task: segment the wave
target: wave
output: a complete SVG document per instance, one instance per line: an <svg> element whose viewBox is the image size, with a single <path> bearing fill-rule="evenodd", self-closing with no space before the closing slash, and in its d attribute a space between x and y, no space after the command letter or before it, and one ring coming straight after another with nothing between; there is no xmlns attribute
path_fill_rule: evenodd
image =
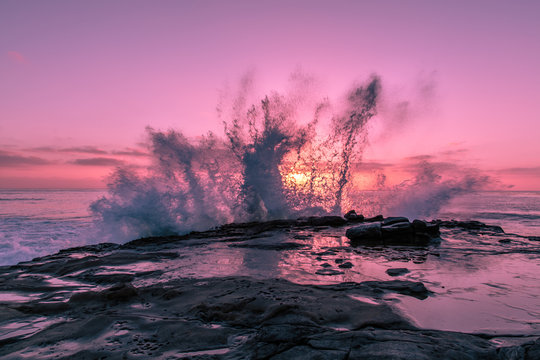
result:
<svg viewBox="0 0 540 360"><path fill-rule="evenodd" d="M147 127L148 147L152 163L146 170L120 166L109 178L108 193L91 205L91 210L97 217L101 236L113 241L124 241L139 237L175 234L204 229L230 222L260 221L303 216L332 214L339 215L363 203L363 194L351 186L353 168L361 168L363 152L368 143L370 123L376 117L382 88L380 77L374 76L347 91L342 101L332 103L328 98L316 99L307 90L310 78L298 75L293 77L291 91L284 93L273 92L259 100L252 100L252 78L246 77L242 80L238 90L231 98L225 98L218 107L218 115L224 126L224 137L211 133L194 140L188 139L180 130L158 131ZM385 210L410 216L434 214L454 196L478 189L487 179L461 170L455 179L442 179L434 165L425 161L419 163L416 178L397 187L385 187L385 174L379 174L378 189L387 189L390 196L366 211Z"/></svg>

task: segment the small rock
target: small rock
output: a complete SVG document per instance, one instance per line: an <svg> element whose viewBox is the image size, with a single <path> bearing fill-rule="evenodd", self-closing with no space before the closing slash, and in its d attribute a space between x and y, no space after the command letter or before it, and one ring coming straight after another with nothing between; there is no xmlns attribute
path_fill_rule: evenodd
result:
<svg viewBox="0 0 540 360"><path fill-rule="evenodd" d="M315 271L318 276L319 275L331 276L345 274L343 273L345 272L332 269L323 269Z"/></svg>
<svg viewBox="0 0 540 360"><path fill-rule="evenodd" d="M407 268L389 268L391 269L387 269L386 272L389 276L399 276L410 272L409 271Z"/></svg>
<svg viewBox="0 0 540 360"><path fill-rule="evenodd" d="M346 262L337 266L340 268L346 268L346 269L354 267L352 266L354 265L350 262Z"/></svg>
<svg viewBox="0 0 540 360"><path fill-rule="evenodd" d="M354 211L356 210L351 210L345 214L344 217L347 221L352 222L361 222L364 220L364 216L363 215L359 215Z"/></svg>

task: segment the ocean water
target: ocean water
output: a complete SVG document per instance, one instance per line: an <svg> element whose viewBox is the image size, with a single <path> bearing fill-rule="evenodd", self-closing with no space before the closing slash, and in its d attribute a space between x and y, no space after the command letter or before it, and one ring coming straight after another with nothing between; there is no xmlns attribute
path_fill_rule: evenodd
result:
<svg viewBox="0 0 540 360"><path fill-rule="evenodd" d="M89 211L89 204L104 194L103 190L0 190L0 265L8 265L30 260L37 257L53 253L66 248L101 242L93 235L93 219Z"/></svg>
<svg viewBox="0 0 540 360"><path fill-rule="evenodd" d="M0 265L8 265L50 254L66 248L104 242L97 234L94 227L94 219L89 210L90 203L105 195L105 190L0 190ZM432 218L481 221L491 225L499 225L508 233L531 236L540 236L540 192L500 192L479 192L458 196L442 207ZM371 191L369 197L377 196Z"/></svg>

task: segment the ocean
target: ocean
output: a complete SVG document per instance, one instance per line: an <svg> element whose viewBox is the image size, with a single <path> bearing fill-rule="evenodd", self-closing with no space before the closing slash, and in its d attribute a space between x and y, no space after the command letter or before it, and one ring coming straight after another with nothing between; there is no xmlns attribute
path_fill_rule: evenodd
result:
<svg viewBox="0 0 540 360"><path fill-rule="evenodd" d="M0 190L0 265L9 265L54 253L62 249L104 242L94 227L94 219L89 210L90 204L106 194L105 190L86 189L76 190L67 189L53 190ZM437 212L431 218L466 220L477 220L488 224L500 226L508 233L530 236L540 236L540 192L528 191L493 191L470 193L454 197ZM373 198L373 192L369 192L369 196ZM386 215L400 215L398 214L382 214Z"/></svg>
<svg viewBox="0 0 540 360"><path fill-rule="evenodd" d="M102 190L0 190L0 265L8 265L30 260L36 257L51 254L65 248L74 247L99 242L98 238L92 237L93 219L89 211L89 204L106 193Z"/></svg>

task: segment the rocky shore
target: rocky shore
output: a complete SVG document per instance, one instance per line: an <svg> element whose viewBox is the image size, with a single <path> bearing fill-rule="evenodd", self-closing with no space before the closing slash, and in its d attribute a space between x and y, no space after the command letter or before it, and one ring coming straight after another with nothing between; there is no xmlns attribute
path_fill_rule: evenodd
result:
<svg viewBox="0 0 540 360"><path fill-rule="evenodd" d="M316 217L256 223L225 225L216 229L179 236L139 239L123 245L103 244L64 250L56 254L13 266L0 268L0 358L5 359L181 359L503 359L540 359L540 342L535 335L514 337L512 341L501 342L502 335L475 334L421 329L382 299L391 293L423 300L432 296L432 291L421 282L398 279L383 281L343 282L325 285L293 283L284 279L259 276L182 276L167 270L171 263L183 260L184 253L176 250L186 242L193 252L199 251L200 244L227 243L230 249L246 248L270 252L293 252L309 243L310 236L331 227L348 236L352 250L366 240L383 246L397 244L418 248L438 239L440 228L498 232L495 228L472 222L413 221L403 218L367 218ZM354 265L350 262L336 258L335 267L344 272ZM405 267L386 271L391 278L409 272ZM264 241L270 236L286 236L284 241ZM333 250L326 254L312 255L325 261Z"/></svg>

